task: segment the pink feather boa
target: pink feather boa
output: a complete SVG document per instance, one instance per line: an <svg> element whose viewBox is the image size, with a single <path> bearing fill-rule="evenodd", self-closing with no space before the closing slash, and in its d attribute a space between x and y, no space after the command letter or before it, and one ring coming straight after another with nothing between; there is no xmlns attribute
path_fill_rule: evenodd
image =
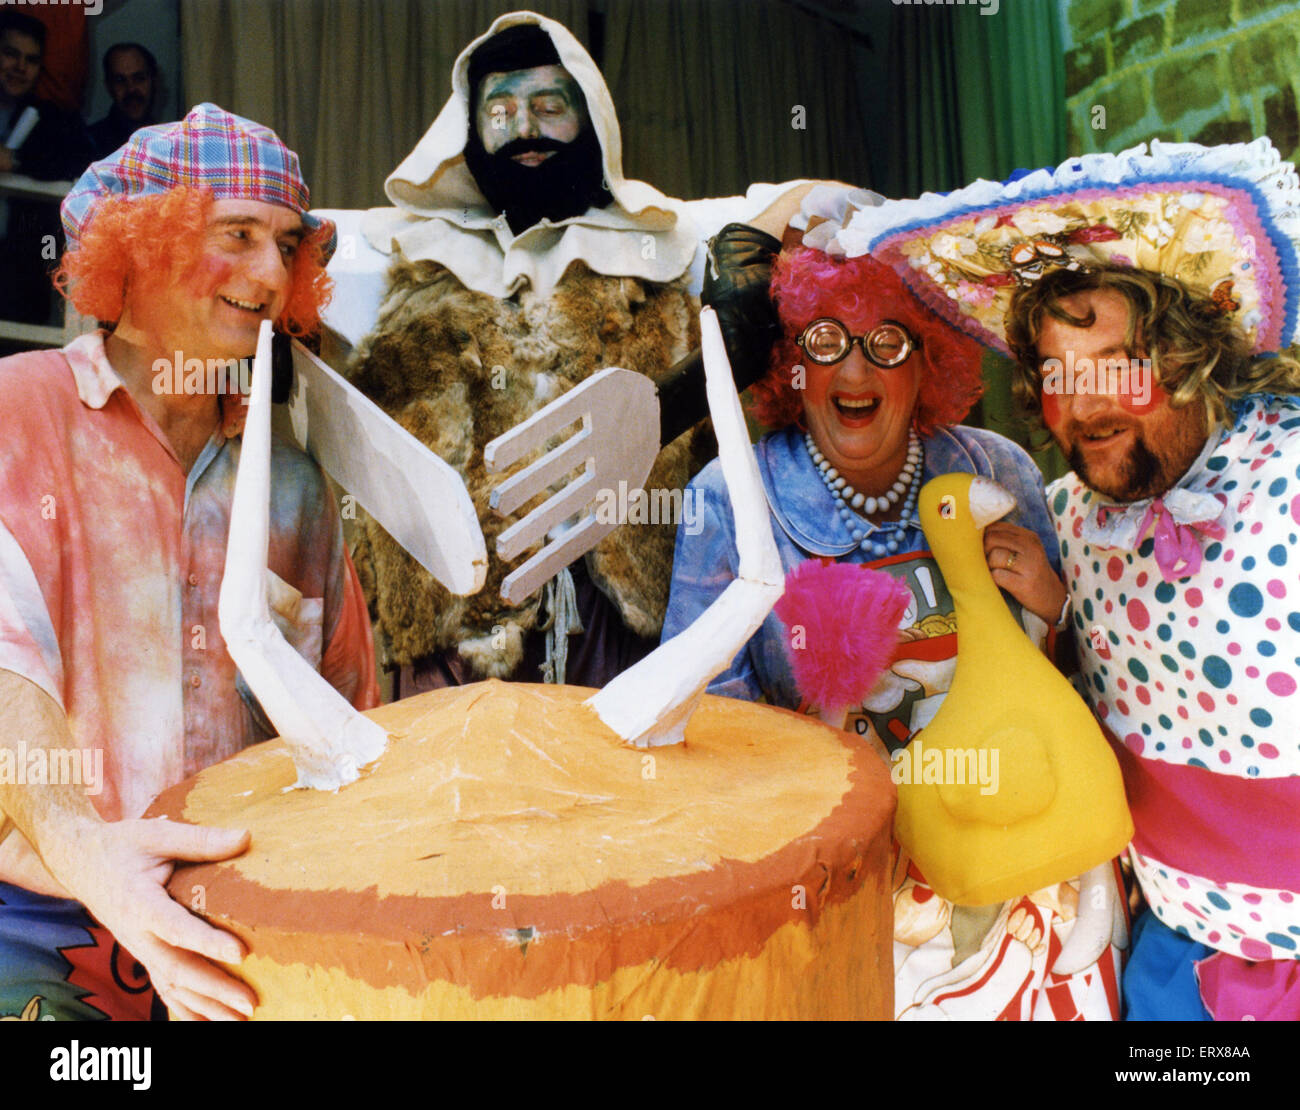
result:
<svg viewBox="0 0 1300 1110"><path fill-rule="evenodd" d="M906 585L888 574L859 565L811 558L787 574L784 593L774 610L789 632L787 650L798 689L803 697L828 720L862 701L893 658L899 642L898 626L912 597Z"/></svg>

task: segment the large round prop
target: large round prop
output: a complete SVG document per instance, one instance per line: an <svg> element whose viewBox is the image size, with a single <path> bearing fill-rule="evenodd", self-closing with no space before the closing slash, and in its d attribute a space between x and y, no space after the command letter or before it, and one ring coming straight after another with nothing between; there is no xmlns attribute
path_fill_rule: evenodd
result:
<svg viewBox="0 0 1300 1110"><path fill-rule="evenodd" d="M888 875L894 792L883 762L844 733L786 711L706 695L686 729L686 743L647 751L625 746L582 702L586 689L490 682L421 695L368 713L394 737L382 758L336 794L291 789L297 773L281 741L262 744L164 793L151 811L194 823L251 828L251 849L238 859L181 868L169 884L176 900L241 938L249 954L234 970L258 992L257 1018L881 1018L892 1016L892 919Z"/></svg>

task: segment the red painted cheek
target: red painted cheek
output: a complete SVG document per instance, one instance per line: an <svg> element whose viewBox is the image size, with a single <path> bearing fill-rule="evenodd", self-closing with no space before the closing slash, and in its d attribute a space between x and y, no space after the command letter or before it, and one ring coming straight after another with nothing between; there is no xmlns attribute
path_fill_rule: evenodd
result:
<svg viewBox="0 0 1300 1110"><path fill-rule="evenodd" d="M1144 400L1138 396L1131 390L1117 394L1116 399L1120 407L1134 415L1146 415L1163 406L1168 402L1169 396L1160 386L1152 382L1150 388L1149 395Z"/></svg>
<svg viewBox="0 0 1300 1110"><path fill-rule="evenodd" d="M1041 402L1043 418L1049 429L1057 427L1060 421L1060 406L1058 393L1043 391L1041 395Z"/></svg>
<svg viewBox="0 0 1300 1110"><path fill-rule="evenodd" d="M793 380L796 387L796 393L800 396L806 407L819 410L826 406L831 375L826 368L818 367L797 366L794 371Z"/></svg>
<svg viewBox="0 0 1300 1110"><path fill-rule="evenodd" d="M231 263L213 256L205 256L195 272L191 284L195 293L200 296L208 296L214 293L230 276L234 268Z"/></svg>

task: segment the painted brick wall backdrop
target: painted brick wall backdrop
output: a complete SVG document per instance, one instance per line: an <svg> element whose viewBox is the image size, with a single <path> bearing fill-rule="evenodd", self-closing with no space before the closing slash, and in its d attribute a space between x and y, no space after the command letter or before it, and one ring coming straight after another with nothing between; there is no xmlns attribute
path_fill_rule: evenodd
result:
<svg viewBox="0 0 1300 1110"><path fill-rule="evenodd" d="M1300 153L1300 117L1297 113L1297 95L1300 91L1300 6L1293 0L1060 0L1064 36L1069 144L1071 152L1118 151L1150 138L1211 144L1246 140L1267 134L1285 157L1295 160Z"/></svg>

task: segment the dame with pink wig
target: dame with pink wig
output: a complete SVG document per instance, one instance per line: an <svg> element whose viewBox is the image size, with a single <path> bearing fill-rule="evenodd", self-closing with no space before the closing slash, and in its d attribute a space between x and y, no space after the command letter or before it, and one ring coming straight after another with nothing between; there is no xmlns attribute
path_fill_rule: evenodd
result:
<svg viewBox="0 0 1300 1110"><path fill-rule="evenodd" d="M1000 544L1016 528L1028 528L1056 552L1039 472L1023 449L993 432L959 425L981 394L981 348L940 321L905 287L893 270L871 257L835 258L809 246L785 248L774 268L771 289L783 328L766 377L752 388L754 417L773 429L754 448L786 574L814 559L881 570L907 588L901 647L860 704L850 706L845 725L885 756L904 747L934 714L951 680L957 650L953 602L917 520L915 501L924 481L957 471L992 478L1014 495L1018 509L986 531L986 550L997 584L1021 597L1007 602L1041 643L1062 612L1063 589L1023 590L1024 571ZM1118 1017L1115 950L1089 955L1087 967L1059 973L1052 967L1077 911L1078 884L1069 882L998 907L963 907L945 901L929 888L917 867L902 854L895 867L895 1005L898 1018L1032 1019ZM688 626L739 573L732 510L717 462L693 480L697 527L679 530L664 639ZM807 711L791 662L798 638L773 613L708 692ZM841 614L819 612L820 629L854 611L846 606Z"/></svg>

